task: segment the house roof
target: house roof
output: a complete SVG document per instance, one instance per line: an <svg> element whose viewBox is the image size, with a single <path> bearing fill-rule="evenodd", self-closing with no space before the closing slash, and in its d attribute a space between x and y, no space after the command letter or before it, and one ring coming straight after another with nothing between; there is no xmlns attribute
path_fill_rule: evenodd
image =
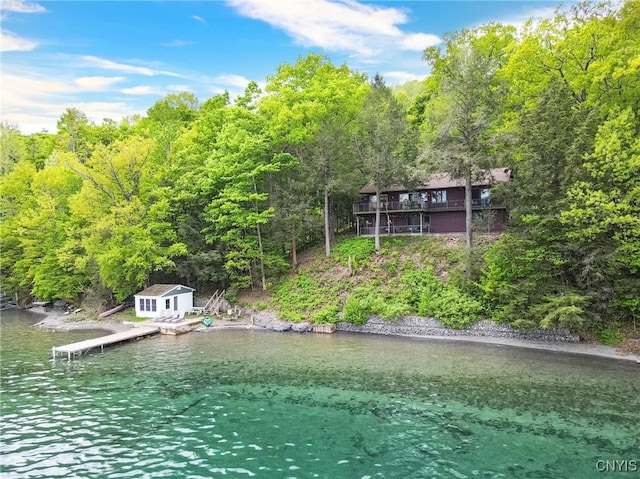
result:
<svg viewBox="0 0 640 479"><path fill-rule="evenodd" d="M441 173L432 175L426 179L419 182L412 190L433 190L460 187L464 186L464 179L454 179L447 173ZM487 186L496 183L503 183L509 181L511 171L507 168L495 168L487 171L484 176L477 178L472 181L472 186ZM406 186L398 184L393 184L389 186L381 188L381 192L388 192L409 191ZM360 194L376 194L375 184L369 183L360 190Z"/></svg>
<svg viewBox="0 0 640 479"><path fill-rule="evenodd" d="M135 296L148 296L152 297L155 296L159 297L164 296L176 289L182 290L195 291L194 289L189 287L177 284L155 284L137 293Z"/></svg>

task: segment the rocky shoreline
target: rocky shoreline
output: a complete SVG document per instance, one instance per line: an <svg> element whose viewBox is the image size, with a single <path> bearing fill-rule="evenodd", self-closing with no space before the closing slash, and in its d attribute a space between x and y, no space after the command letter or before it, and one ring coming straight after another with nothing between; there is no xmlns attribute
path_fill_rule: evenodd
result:
<svg viewBox="0 0 640 479"><path fill-rule="evenodd" d="M615 347L588 343L580 343L577 336L564 329L516 329L506 325L488 321L482 321L464 329L453 329L445 326L435 319L413 316L408 316L395 321L387 321L373 316L365 325L355 325L345 322L338 322L335 326L336 331L443 340L457 340L505 346L511 346L601 357L635 361L640 364L640 355L621 351ZM113 332L125 331L131 328L131 324L110 319L91 320L76 318L72 315L56 311L48 311L43 308L34 308L30 310L45 317L31 327L47 331L61 331L96 329L107 330ZM280 319L275 312L263 311L251 314L245 319L229 321L224 320L214 322L214 328L199 328L195 331L211 331L230 328L256 328L282 332L289 331L300 333L311 332L314 325L310 322L294 323Z"/></svg>
<svg viewBox="0 0 640 479"><path fill-rule="evenodd" d="M42 320L32 326L33 328L45 331L51 331L62 332L74 330L78 330L97 329L110 331L115 333L129 330L132 326L121 322L109 319L105 319L89 320L80 318L72 313L68 314L58 311L52 310L48 310L42 307L32 307L29 312L44 316Z"/></svg>
<svg viewBox="0 0 640 479"><path fill-rule="evenodd" d="M486 320L476 323L467 328L455 329L445 326L439 321L433 318L407 316L395 321L387 321L377 317L372 317L365 325L355 325L345 322L338 322L335 330L388 335L417 336L437 336L441 337L462 336L503 338L525 340L579 343L579 337L573 334L567 329L560 328L546 329L537 328L525 329L515 329L508 325Z"/></svg>
<svg viewBox="0 0 640 479"><path fill-rule="evenodd" d="M615 347L597 344L581 343L578 336L563 328L549 329L534 328L528 329L516 329L506 325L485 320L463 329L453 329L445 326L436 319L413 316L408 316L395 321L387 321L373 316L365 325L356 325L346 322L338 322L335 326L336 331L443 340L457 340L505 346L512 346L574 354L578 354L633 361L640 364L640 355L621 351ZM314 326L308 322L294 323L282 320L273 312L262 312L251 314L251 324L256 327L277 331L309 332Z"/></svg>

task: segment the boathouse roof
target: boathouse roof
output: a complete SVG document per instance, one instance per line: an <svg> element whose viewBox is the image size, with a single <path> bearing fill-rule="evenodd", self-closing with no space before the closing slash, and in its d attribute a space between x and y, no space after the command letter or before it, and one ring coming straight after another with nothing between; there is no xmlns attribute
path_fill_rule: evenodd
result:
<svg viewBox="0 0 640 479"><path fill-rule="evenodd" d="M192 291L196 291L194 289L183 285L177 284L155 284L135 294L135 296L139 296L160 297L169 295L174 294L179 294Z"/></svg>

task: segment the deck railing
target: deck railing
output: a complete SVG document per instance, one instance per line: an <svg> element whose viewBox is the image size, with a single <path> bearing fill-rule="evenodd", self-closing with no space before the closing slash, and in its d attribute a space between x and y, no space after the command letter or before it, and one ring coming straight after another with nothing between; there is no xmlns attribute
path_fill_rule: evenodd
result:
<svg viewBox="0 0 640 479"><path fill-rule="evenodd" d="M465 210L465 201L463 200L451 200L443 202L411 201L403 201L381 202L381 212L389 212L432 211ZM472 208L475 210L484 209L499 208L503 207L502 202L492 200L478 199L472 199ZM353 205L353 210L354 214L363 213L375 213L377 203L357 203Z"/></svg>
<svg viewBox="0 0 640 479"><path fill-rule="evenodd" d="M378 232L382 235L391 235L428 234L430 231L429 224L423 224L421 233L419 225L397 226L381 226ZM361 226L359 229L359 236L373 236L375 233L375 227L365 226Z"/></svg>

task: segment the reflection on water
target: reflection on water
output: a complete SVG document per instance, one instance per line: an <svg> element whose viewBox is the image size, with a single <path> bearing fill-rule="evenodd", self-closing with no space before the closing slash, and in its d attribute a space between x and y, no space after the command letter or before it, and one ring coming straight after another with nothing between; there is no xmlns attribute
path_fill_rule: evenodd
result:
<svg viewBox="0 0 640 479"><path fill-rule="evenodd" d="M635 471L601 473L595 464L599 460L639 461L640 367L631 363L490 345L348 334L321 335L228 330L174 337L162 336L116 347L72 361L50 362L50 347L95 336L98 332L46 333L28 328L29 318L2 314L2 438L1 451L2 477L177 477L206 478L224 475L234 477L460 477L555 477L636 477Z"/></svg>

